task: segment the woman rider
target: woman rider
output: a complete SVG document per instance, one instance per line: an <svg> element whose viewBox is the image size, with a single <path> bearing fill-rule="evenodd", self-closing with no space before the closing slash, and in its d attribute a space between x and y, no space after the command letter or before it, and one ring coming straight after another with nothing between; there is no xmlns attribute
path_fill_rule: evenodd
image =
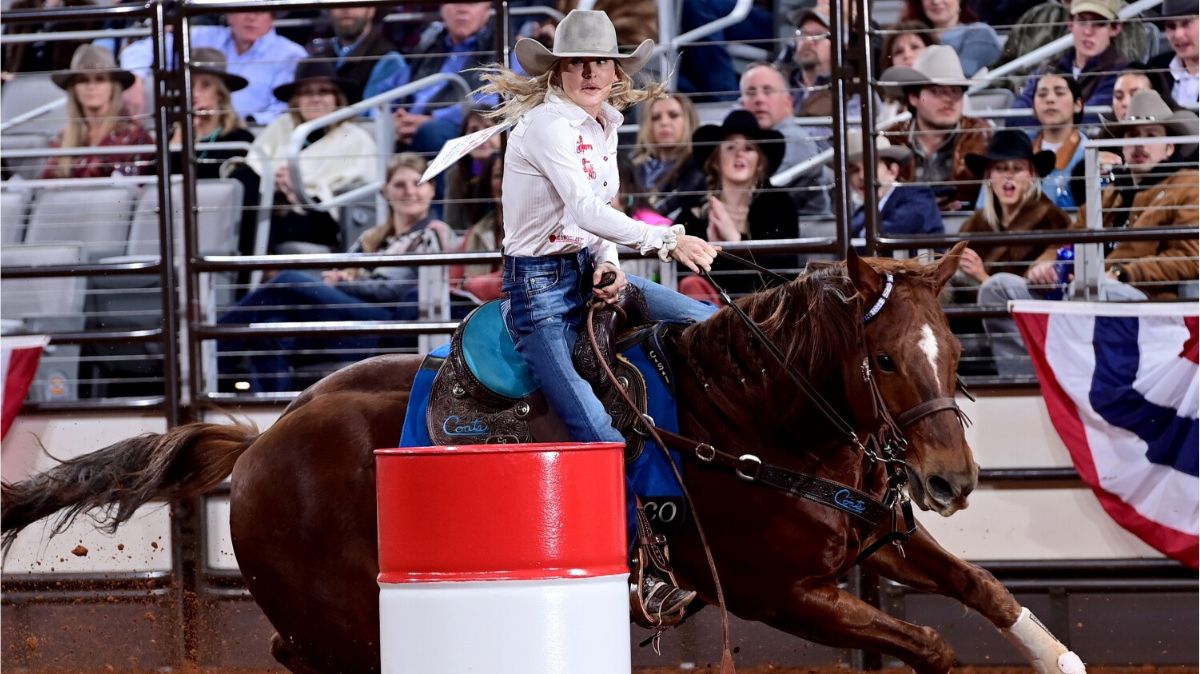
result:
<svg viewBox="0 0 1200 674"><path fill-rule="evenodd" d="M552 50L529 38L518 40L514 50L524 75L497 64L487 70L481 92L500 94L504 102L491 115L504 123L516 123L509 135L503 175L504 249L503 289L508 295L507 325L516 346L529 365L548 400L577 442L624 442L607 412L573 365L571 355L591 296L612 304L628 283L643 291L651 320L704 320L716 308L621 271L617 257L617 243L681 262L693 271L708 270L717 250L700 238L684 234L682 226L656 227L634 220L609 205L618 191L617 132L624 119L619 110L662 93L662 85L636 89L630 77L649 61L654 43L646 39L632 54L619 53L614 26L603 11L572 10L557 27ZM696 596L648 573L640 591L649 611L664 617L678 612ZM596 287L605 273L616 275L612 285Z"/></svg>

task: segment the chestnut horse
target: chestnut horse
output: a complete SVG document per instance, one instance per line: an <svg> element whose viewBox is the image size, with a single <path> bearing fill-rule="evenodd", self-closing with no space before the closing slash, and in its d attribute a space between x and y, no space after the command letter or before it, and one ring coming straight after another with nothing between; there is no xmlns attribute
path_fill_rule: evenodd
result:
<svg viewBox="0 0 1200 674"><path fill-rule="evenodd" d="M196 423L114 444L1 490L5 541L33 522L64 509L59 524L95 507L105 509L112 529L149 501L201 496L232 473L230 528L237 559L248 588L276 630L272 654L293 672L379 672L374 448L396 445L404 419L409 390L421 360L414 356L380 356L337 371L301 394L270 429L260 434L244 425ZM786 371L798 372L861 438L877 433L886 414L901 420L908 448L903 458L913 503L947 516L964 507L979 475L956 407L929 403L954 399L959 348L938 305L938 292L957 267L962 243L936 263L851 258L737 302L782 353L784 365L771 360L762 341L730 307L685 330L668 346L676 378L681 434L736 456L750 452L769 465L830 480L881 497L889 473L832 425ZM950 647L934 630L895 619L837 586L865 546L881 533L845 512L694 463L688 463L684 478L706 530L729 610L738 616L764 622L815 642L890 654L922 673L945 673L955 660ZM992 575L947 553L920 526L902 547L885 545L862 563L867 569L909 586L954 597L992 621L1042 674L1083 671L1075 658L1036 621ZM672 555L680 581L713 603L716 592L695 530L673 536ZM881 392L886 412L875 404Z"/></svg>

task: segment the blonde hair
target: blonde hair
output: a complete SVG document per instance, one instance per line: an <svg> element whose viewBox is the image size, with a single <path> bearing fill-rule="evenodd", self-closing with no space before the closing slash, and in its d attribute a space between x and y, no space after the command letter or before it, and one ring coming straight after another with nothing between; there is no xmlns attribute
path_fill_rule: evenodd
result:
<svg viewBox="0 0 1200 674"><path fill-rule="evenodd" d="M989 178L990 166L985 170L982 187L983 191L983 218L992 230L1001 231L1004 224L1001 214L1001 209L998 198L992 190ZM1032 162L1028 162L1031 175L1030 180L1015 210L1019 210L1028 204L1038 199L1042 192L1041 178L1037 174Z"/></svg>
<svg viewBox="0 0 1200 674"><path fill-rule="evenodd" d="M65 148L86 147L87 124L82 107L75 92L76 81L73 79L66 89L67 122L61 136L60 147ZM108 75L112 88L112 93L107 107L99 117L100 128L107 133L117 128L122 119L122 98L124 89L114 76ZM62 178L70 177L75 157L65 156L56 159L54 172L57 177Z"/></svg>
<svg viewBox="0 0 1200 674"><path fill-rule="evenodd" d="M692 152L690 138L700 123L695 108L690 99L678 93L666 93L644 102L639 119L639 127L632 159L635 166L643 164L659 151L663 152L668 160L681 161L690 156ZM679 143L671 146L658 145L652 135L652 109L658 102L672 99L679 103L685 119L683 137Z"/></svg>
<svg viewBox="0 0 1200 674"><path fill-rule="evenodd" d="M485 115L501 124L517 121L525 114L545 101L546 95L551 92L566 97L558 80L559 59L544 73L535 77L520 74L498 63L489 64L477 69L481 74L480 79L486 83L476 90L474 94L498 94L502 100L501 104ZM633 105L662 95L666 86L657 82L648 82L641 88L636 87L632 79L621 66L619 61L614 61L617 79L612 88L608 101L615 108L622 111Z"/></svg>
<svg viewBox="0 0 1200 674"><path fill-rule="evenodd" d="M217 83L217 107L219 111L218 123L224 134L243 127L244 123L240 116L234 108L232 102L232 93L229 89L224 78L209 74Z"/></svg>

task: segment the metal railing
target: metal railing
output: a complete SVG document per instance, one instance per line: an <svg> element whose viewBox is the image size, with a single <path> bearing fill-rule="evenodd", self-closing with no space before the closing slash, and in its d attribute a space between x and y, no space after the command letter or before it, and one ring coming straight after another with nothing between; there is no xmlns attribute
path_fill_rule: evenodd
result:
<svg viewBox="0 0 1200 674"><path fill-rule="evenodd" d="M321 117L298 125L289 136L287 147L287 164L294 191L304 205L315 210L328 211L367 195L375 195L383 185L386 179L387 152L383 150L394 146L394 128L390 115L386 114L391 103L427 87L442 82L448 82L462 91L464 101L469 100L471 87L460 75L447 73L437 73L379 94ZM300 153L310 135L316 131L356 117L370 110L378 111L372 122L377 146L381 151L378 157L378 179L335 196L331 201L321 203L315 202L308 193L304 185ZM379 221L383 220L387 212L385 207L380 206Z"/></svg>

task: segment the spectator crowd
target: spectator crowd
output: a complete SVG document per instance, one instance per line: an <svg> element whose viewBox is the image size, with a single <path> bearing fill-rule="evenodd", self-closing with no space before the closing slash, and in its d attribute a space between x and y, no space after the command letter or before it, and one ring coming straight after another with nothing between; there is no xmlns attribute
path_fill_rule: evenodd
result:
<svg viewBox="0 0 1200 674"><path fill-rule="evenodd" d="M1168 0L1141 16L1127 16L1124 0L897 0L897 23L870 27L873 85L847 100L846 175L835 175L830 159L835 49L830 0L756 1L748 18L688 48L663 72L668 92L625 114L637 131L622 135L621 191L612 206L653 225L677 223L713 242L798 238L834 217L835 180L847 180L852 201L846 215L852 238L867 235L866 195L873 192L879 234L1058 231L1087 226L1084 142L1091 138L1141 140L1099 152L1104 227L1198 226L1196 145L1169 138L1196 135L1200 90L1200 15L1195 0ZM418 175L448 140L489 127L495 96L464 95L451 80L461 76L473 92L482 84L477 69L496 60L500 34L490 1L424 7L438 18L427 22L412 7L337 7L306 18L263 11L232 12L192 27L190 41L192 135L198 142L241 141L252 151L196 149L198 178L233 177L245 186L237 249L255 253L259 206L270 207L267 253L497 251L502 245L503 153L499 134L461 159L431 184L417 185ZM3 84L44 72L66 97L62 130L49 144L64 148L148 145L159 132L180 139L180 129L154 129L156 77L151 38L21 42L4 47ZM415 268L329 270L323 276L283 271L255 289L243 287L220 321L415 319ZM946 303L1003 304L1007 299L1053 295L1072 279L1058 259L1059 246L1010 244L968 247ZM1157 299L1193 292L1198 272L1195 240L1109 245L1101 294L1111 300ZM132 152L50 158L32 178L104 178L154 174L154 156ZM327 203L365 185L379 184L389 217L371 230L352 232ZM293 159L288 144L296 127L404 85L438 74L445 76L377 108L310 133ZM657 36L658 15L649 1L596 3L612 15L622 45ZM979 325L1003 375L1025 373L1011 321L996 318ZM475 304L498 296L497 268L476 264L451 270L455 295ZM263 374L287 366L276 354L297 345L279 343L249 359L255 390L285 390L291 379ZM679 33L729 13L733 0L681 0ZM512 33L551 43L555 18L523 14L512 19ZM5 33L101 29L120 25L75 21L42 25L4 24ZM720 301L707 280L681 278L680 289L697 298ZM752 292L762 280L720 268L736 293ZM13 9L88 5L90 0L16 0ZM370 125L383 119L391 126L395 146L382 148ZM767 265L792 272L805 262L796 256L773 256ZM1070 45L1036 62L1027 57L1058 38ZM256 203L264 182L274 186L271 204ZM292 184L291 159L299 161L304 183ZM357 339L349 348L378 349L377 340ZM848 29L847 55L861 37ZM842 14L851 20L857 3L848 1ZM299 320L289 304L309 307ZM166 33L166 54L177 36ZM6 179L20 172L5 164ZM873 147L874 165L863 164Z"/></svg>

